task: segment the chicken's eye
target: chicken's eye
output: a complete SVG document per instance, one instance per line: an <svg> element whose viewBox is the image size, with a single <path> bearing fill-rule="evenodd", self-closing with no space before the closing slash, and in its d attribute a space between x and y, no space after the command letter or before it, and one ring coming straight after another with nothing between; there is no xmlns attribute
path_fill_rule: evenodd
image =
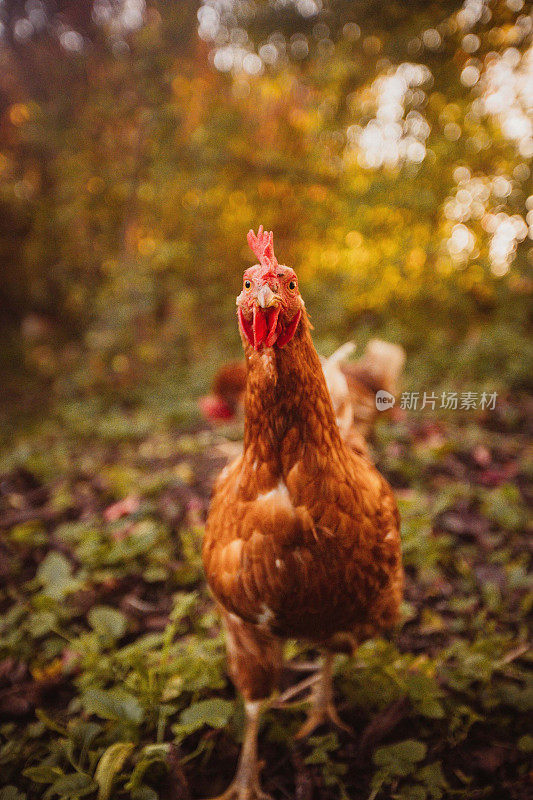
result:
<svg viewBox="0 0 533 800"><path fill-rule="evenodd" d="M288 287L290 291L294 291L296 287L296 285L295 281L291 280L288 285Z"/></svg>
<svg viewBox="0 0 533 800"><path fill-rule="evenodd" d="M245 280L244 282L244 286L248 291L251 287L251 285L252 285L250 280Z"/></svg>

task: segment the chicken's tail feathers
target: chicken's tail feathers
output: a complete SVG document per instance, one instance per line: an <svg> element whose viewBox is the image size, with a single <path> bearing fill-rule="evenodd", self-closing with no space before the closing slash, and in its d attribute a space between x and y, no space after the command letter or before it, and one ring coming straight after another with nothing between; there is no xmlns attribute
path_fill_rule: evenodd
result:
<svg viewBox="0 0 533 800"><path fill-rule="evenodd" d="M361 382L374 392L383 389L393 394L397 391L399 379L406 359L405 351L401 346L378 339L372 339L368 343L361 358L357 361L343 360L339 365L349 382L355 381L356 390Z"/></svg>
<svg viewBox="0 0 533 800"><path fill-rule="evenodd" d="M400 345L377 339L373 339L368 342L361 361L370 368L376 379L381 383L383 388L394 394L397 388L398 382L406 360L406 354L404 349Z"/></svg>
<svg viewBox="0 0 533 800"><path fill-rule="evenodd" d="M356 344L352 341L348 341L336 349L333 354L326 359L328 363L333 364L337 364L342 361L348 358L356 349Z"/></svg>

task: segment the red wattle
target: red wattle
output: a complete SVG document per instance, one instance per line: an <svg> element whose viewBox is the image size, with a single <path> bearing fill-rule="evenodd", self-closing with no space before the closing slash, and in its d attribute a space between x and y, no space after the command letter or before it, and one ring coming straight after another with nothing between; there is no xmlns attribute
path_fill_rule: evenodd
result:
<svg viewBox="0 0 533 800"><path fill-rule="evenodd" d="M254 307L252 321L247 321L239 307L238 312L238 317L241 330L243 334L252 346L258 351L262 346L271 347L275 344L279 347L286 345L294 336L301 314L301 310L296 314L287 327L283 328L279 320L281 308L279 306L266 309Z"/></svg>
<svg viewBox="0 0 533 800"><path fill-rule="evenodd" d="M263 345L270 348L276 342L278 317L280 312L280 306L264 309L254 306L253 317L254 346L257 351Z"/></svg>
<svg viewBox="0 0 533 800"><path fill-rule="evenodd" d="M268 347L273 346L277 339L277 327L280 310L279 306L267 312L268 316L267 322L268 330L268 334L264 344Z"/></svg>
<svg viewBox="0 0 533 800"><path fill-rule="evenodd" d="M254 337L253 328L251 323L245 319L241 309L239 307L238 312L238 318L241 330L244 335L252 346L254 346Z"/></svg>
<svg viewBox="0 0 533 800"><path fill-rule="evenodd" d="M294 335L299 321L301 316L301 311L298 311L293 319L277 338L277 342L278 347L282 347L286 344L292 339Z"/></svg>
<svg viewBox="0 0 533 800"><path fill-rule="evenodd" d="M253 324L254 346L257 351L267 336L267 322L266 317L262 309L254 306L253 315Z"/></svg>

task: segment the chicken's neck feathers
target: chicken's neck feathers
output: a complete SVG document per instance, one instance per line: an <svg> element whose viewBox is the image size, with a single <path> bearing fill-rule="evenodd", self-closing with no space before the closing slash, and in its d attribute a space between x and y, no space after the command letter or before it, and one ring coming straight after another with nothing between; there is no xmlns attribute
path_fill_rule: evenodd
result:
<svg viewBox="0 0 533 800"><path fill-rule="evenodd" d="M248 346L246 353L248 371L245 400L245 422L244 451L256 460L280 463L280 472L285 471L308 447L325 452L342 447L333 409L320 361L312 341L307 320L304 315L292 340L283 348L270 348L257 352Z"/></svg>

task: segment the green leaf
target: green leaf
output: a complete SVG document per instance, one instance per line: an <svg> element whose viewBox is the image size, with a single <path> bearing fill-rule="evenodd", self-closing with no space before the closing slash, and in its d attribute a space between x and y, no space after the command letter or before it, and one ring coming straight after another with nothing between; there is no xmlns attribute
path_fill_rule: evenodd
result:
<svg viewBox="0 0 533 800"><path fill-rule="evenodd" d="M131 791L131 796L132 800L158 800L159 796L153 788L143 785Z"/></svg>
<svg viewBox="0 0 533 800"><path fill-rule="evenodd" d="M125 633L127 626L127 618L119 611L109 606L94 606L89 612L87 616L90 624L95 632L106 638L115 640L121 638Z"/></svg>
<svg viewBox="0 0 533 800"><path fill-rule="evenodd" d="M20 544L25 544L34 547L39 544L46 544L48 538L41 522L35 521L29 521L15 526L11 529L10 536L13 542Z"/></svg>
<svg viewBox="0 0 533 800"><path fill-rule="evenodd" d="M80 720L76 720L69 723L68 732L68 736L74 743L78 747L83 750L87 750L95 739L103 730L102 726L94 722Z"/></svg>
<svg viewBox="0 0 533 800"><path fill-rule="evenodd" d="M37 576L40 581L47 585L53 585L60 584L70 578L71 574L71 564L65 556L57 552L50 552L41 563L37 571Z"/></svg>
<svg viewBox="0 0 533 800"><path fill-rule="evenodd" d="M399 793L394 795L400 800L426 800L428 796L427 788L419 784L412 784L410 783L401 789Z"/></svg>
<svg viewBox="0 0 533 800"><path fill-rule="evenodd" d="M164 744L157 744L153 745L148 745L144 747L140 758L138 759L126 785L125 789L131 792L141 787L146 772L153 764L157 763L166 765L167 763L169 746Z"/></svg>
<svg viewBox="0 0 533 800"><path fill-rule="evenodd" d="M67 735L67 732L63 726L59 725L56 721L49 717L47 713L42 709L38 708L35 712L37 718L50 730L60 734L62 736Z"/></svg>
<svg viewBox="0 0 533 800"><path fill-rule="evenodd" d="M428 795L435 800L439 800L443 796L444 790L448 788L448 784L442 770L441 762L434 762L423 767L415 773L415 779L425 785Z"/></svg>
<svg viewBox="0 0 533 800"><path fill-rule="evenodd" d="M182 619L191 612L197 602L198 596L197 592L192 592L188 593L180 593L174 596L174 606L169 617L173 621L178 621Z"/></svg>
<svg viewBox="0 0 533 800"><path fill-rule="evenodd" d="M7 785L0 789L0 800L26 800L27 796L25 793L20 792L15 786L11 785Z"/></svg>
<svg viewBox="0 0 533 800"><path fill-rule="evenodd" d="M57 615L51 611L39 611L31 614L27 619L26 626L31 635L37 638L42 636L50 632L57 622Z"/></svg>
<svg viewBox="0 0 533 800"><path fill-rule="evenodd" d="M429 718L440 719L444 717L445 713L443 706L439 701L433 698L422 699L419 710L422 715Z"/></svg>
<svg viewBox="0 0 533 800"><path fill-rule="evenodd" d="M189 733L199 729L205 725L215 728L221 728L227 725L234 709L234 705L232 701L227 700L220 698L212 698L195 703L183 711L180 716L180 727Z"/></svg>
<svg viewBox="0 0 533 800"><path fill-rule="evenodd" d="M312 736L309 740L309 745L313 747L312 751L305 759L305 764L326 764L330 761L332 752L336 752L339 747L339 740L336 732L330 732L322 736Z"/></svg>
<svg viewBox="0 0 533 800"><path fill-rule="evenodd" d="M408 739L396 744L382 747L377 749L374 755L374 761L379 766L384 766L394 761L404 761L412 763L420 761L425 757L427 750L426 744L418 740Z"/></svg>
<svg viewBox="0 0 533 800"><path fill-rule="evenodd" d="M74 590L78 585L72 576L72 568L71 564L65 556L60 553L52 551L45 558L41 563L37 571L36 578L42 584L44 593L53 599L60 600L69 592Z"/></svg>
<svg viewBox="0 0 533 800"><path fill-rule="evenodd" d="M408 739L393 745L385 746L377 749L374 754L373 759L375 764L381 768L376 774L375 779L381 781L388 780L394 776L407 776L413 771L414 765L425 757L427 750L427 746L423 742L412 739Z"/></svg>
<svg viewBox="0 0 533 800"><path fill-rule="evenodd" d="M143 718L143 710L136 697L125 691L120 689L101 690L97 689L90 689L85 691L82 697L82 703L88 713L94 714L104 719L112 720L136 724L140 724Z"/></svg>
<svg viewBox="0 0 533 800"><path fill-rule="evenodd" d="M69 798L69 800L75 800L76 798L83 797L95 791L97 787L96 783L89 775L82 773L75 773L63 776L57 780L50 788L49 792L51 796L56 795L62 798Z"/></svg>
<svg viewBox="0 0 533 800"><path fill-rule="evenodd" d="M49 784L53 783L62 775L62 771L57 767L53 767L46 765L37 765L39 766L29 767L23 771L23 775L35 783Z"/></svg>
<svg viewBox="0 0 533 800"><path fill-rule="evenodd" d="M527 734L523 736L518 740L518 747L522 752L526 752L528 753L533 752L533 736Z"/></svg>
<svg viewBox="0 0 533 800"><path fill-rule="evenodd" d="M108 800L111 796L112 786L114 778L120 771L129 754L133 751L134 745L132 742L117 742L107 748L101 757L98 763L95 774L95 779L99 787L98 796L98 800Z"/></svg>

